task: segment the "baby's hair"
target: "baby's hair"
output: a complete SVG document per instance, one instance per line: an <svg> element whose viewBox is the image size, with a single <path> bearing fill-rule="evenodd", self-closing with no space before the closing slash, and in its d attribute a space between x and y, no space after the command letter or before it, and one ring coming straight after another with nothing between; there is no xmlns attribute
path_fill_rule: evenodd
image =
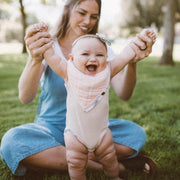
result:
<svg viewBox="0 0 180 180"><path fill-rule="evenodd" d="M78 41L84 38L93 38L98 39L105 47L107 51L107 45L104 39L102 38L98 35L90 34L85 34L87 35L83 35L77 38L72 44L72 49Z"/></svg>

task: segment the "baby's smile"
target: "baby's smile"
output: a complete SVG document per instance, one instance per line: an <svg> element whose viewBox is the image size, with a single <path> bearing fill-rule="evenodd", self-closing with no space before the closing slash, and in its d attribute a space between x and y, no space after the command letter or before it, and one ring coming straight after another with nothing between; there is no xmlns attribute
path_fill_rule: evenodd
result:
<svg viewBox="0 0 180 180"><path fill-rule="evenodd" d="M96 72L97 66L98 65L92 64L88 65L86 67L89 72Z"/></svg>

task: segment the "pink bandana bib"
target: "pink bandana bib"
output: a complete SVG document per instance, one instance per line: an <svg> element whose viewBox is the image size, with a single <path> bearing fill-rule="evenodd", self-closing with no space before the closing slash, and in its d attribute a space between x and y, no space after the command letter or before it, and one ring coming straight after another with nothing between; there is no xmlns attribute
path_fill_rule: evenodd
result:
<svg viewBox="0 0 180 180"><path fill-rule="evenodd" d="M101 72L93 76L88 75L84 74L77 69L74 65L71 60L68 60L67 65L68 79L68 83L67 83L69 87L72 91L75 96L76 96L79 103L83 109L83 111L89 112L100 100L109 88L110 78L110 71L109 64L107 64L106 68Z"/></svg>

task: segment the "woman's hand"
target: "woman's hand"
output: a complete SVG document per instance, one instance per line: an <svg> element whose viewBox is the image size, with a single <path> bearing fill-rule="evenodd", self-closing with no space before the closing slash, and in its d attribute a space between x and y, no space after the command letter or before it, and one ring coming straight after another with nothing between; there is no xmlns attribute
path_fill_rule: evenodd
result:
<svg viewBox="0 0 180 180"><path fill-rule="evenodd" d="M29 50L29 54L31 58L37 62L41 62L43 59L43 55L46 50L52 45L52 42L50 34L48 32L48 26L46 24L42 23L38 23L33 25L28 28L24 39L28 50Z"/></svg>
<svg viewBox="0 0 180 180"><path fill-rule="evenodd" d="M133 63L137 62L146 57L149 56L149 55L152 51L152 47L156 40L156 33L151 29L144 29L144 30L134 38L131 40L130 44L129 44L134 51L135 52L135 56L131 62Z"/></svg>

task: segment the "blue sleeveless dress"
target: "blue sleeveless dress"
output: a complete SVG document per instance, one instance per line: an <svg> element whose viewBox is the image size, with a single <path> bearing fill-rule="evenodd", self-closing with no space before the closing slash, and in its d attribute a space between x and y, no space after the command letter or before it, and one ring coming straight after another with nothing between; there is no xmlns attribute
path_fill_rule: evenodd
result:
<svg viewBox="0 0 180 180"><path fill-rule="evenodd" d="M49 66L46 67L43 78L41 82L41 89L42 89L38 105L37 112L34 123L24 124L13 128L6 132L1 141L1 147L0 152L2 161L7 164L10 169L14 175L25 175L27 168L19 162L23 159L34 154L42 151L46 149L60 145L64 146L64 135L66 111L66 97L67 95L63 79L53 72ZM130 121L117 119L109 119L109 127L112 132L114 142L127 146L135 150L136 152L132 157L136 156L145 143L146 137L144 130L138 125ZM58 55L60 50L59 48L57 51Z"/></svg>

